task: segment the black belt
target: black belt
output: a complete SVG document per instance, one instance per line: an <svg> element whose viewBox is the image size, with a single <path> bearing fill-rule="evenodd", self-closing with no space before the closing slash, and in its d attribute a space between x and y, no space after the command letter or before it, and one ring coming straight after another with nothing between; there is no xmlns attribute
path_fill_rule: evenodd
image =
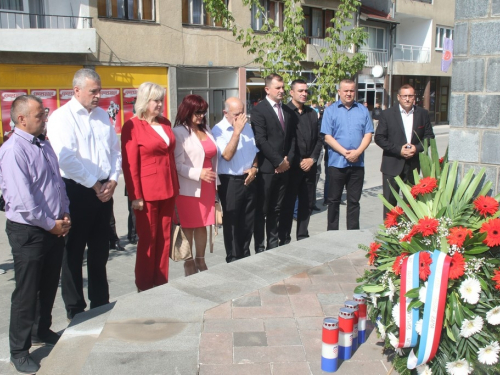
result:
<svg viewBox="0 0 500 375"><path fill-rule="evenodd" d="M220 174L219 177L221 177L235 180L246 179L248 176L248 174L240 175L221 174Z"/></svg>
<svg viewBox="0 0 500 375"><path fill-rule="evenodd" d="M81 185L82 186L84 186L71 179L65 178L64 177L62 178L65 183ZM106 179L98 181L102 184L103 184L109 181L109 178ZM93 187L89 188L89 189L93 189L91 188Z"/></svg>

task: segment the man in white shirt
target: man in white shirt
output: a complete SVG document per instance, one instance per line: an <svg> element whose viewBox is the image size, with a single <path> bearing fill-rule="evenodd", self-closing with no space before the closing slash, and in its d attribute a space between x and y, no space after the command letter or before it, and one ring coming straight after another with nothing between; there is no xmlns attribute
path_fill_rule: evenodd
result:
<svg viewBox="0 0 500 375"><path fill-rule="evenodd" d="M226 254L226 262L231 262L245 257L250 256L250 244L254 228L255 200L256 185L254 181L258 171L256 154L258 150L255 144L254 134L250 126L247 122L243 104L241 100L235 97L226 99L224 111L224 118L212 129L212 133L215 138L219 152L218 170L220 183L218 190L223 210L223 231Z"/></svg>
<svg viewBox="0 0 500 375"><path fill-rule="evenodd" d="M383 196L392 206L396 205L397 201L391 190L390 185L399 193L399 188L394 179L397 175L405 182L414 183L413 170L420 167L418 154L424 150L423 145L424 139L435 138L427 110L414 105L415 99L415 91L413 87L407 84L399 88L398 95L399 104L381 112L375 136L375 143L383 149L383 155L381 169L383 176ZM384 218L389 210L384 206Z"/></svg>
<svg viewBox="0 0 500 375"><path fill-rule="evenodd" d="M62 293L69 320L77 314L84 311L87 306L83 291L82 266L85 247L87 247L88 293L91 309L109 303L109 289L106 272L106 265L109 254L109 225L113 202L112 198L121 169L121 155L118 137L110 123L108 114L98 106L101 88L100 76L92 69L82 69L76 72L73 80L74 96L70 101L53 113L48 124L48 136L58 159L61 172L70 202L70 208L73 224L66 241L61 278Z"/></svg>

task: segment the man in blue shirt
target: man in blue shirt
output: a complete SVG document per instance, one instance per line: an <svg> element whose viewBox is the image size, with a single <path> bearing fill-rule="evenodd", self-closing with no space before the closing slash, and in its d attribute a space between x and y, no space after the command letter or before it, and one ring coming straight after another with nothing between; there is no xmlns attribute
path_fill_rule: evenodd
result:
<svg viewBox="0 0 500 375"><path fill-rule="evenodd" d="M30 374L38 371L39 366L29 354L30 346L55 345L59 338L58 334L50 330L52 319L52 309L58 287L64 248L64 237L70 229L69 202L54 151L43 135L46 119L46 115L40 98L30 95L24 95L15 99L11 108L11 117L15 124L14 132L9 139L0 149L0 185L5 202L6 230L13 256L16 286L12 296L9 334L11 362L18 372Z"/></svg>
<svg viewBox="0 0 500 375"><path fill-rule="evenodd" d="M348 230L359 229L360 201L364 178L364 151L370 144L374 130L372 122L367 108L354 100L356 90L354 81L345 79L340 82L338 93L341 99L325 109L321 130L325 137L325 142L328 146L328 196L327 201L328 205L327 230L339 230L339 208L344 187L347 191L347 214L346 221Z"/></svg>

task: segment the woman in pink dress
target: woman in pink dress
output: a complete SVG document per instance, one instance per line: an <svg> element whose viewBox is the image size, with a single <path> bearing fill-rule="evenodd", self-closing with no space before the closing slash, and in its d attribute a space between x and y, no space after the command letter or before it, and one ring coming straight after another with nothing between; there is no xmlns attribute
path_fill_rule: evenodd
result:
<svg viewBox="0 0 500 375"><path fill-rule="evenodd" d="M217 174L217 146L206 121L207 103L200 95L188 95L183 100L178 109L175 125L173 130L176 138L175 157L180 189L176 204L181 227L190 243L191 249L194 241L195 247L194 259L187 260L184 265L186 276L202 271L207 270L205 259L205 252L207 241L207 226L215 224L215 202L216 184L219 184Z"/></svg>

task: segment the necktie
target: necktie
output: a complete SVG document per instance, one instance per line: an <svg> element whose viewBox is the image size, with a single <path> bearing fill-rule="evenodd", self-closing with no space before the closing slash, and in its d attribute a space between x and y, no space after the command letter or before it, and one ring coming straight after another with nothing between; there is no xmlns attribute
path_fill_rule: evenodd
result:
<svg viewBox="0 0 500 375"><path fill-rule="evenodd" d="M278 116L280 123L284 131L285 129L285 125L282 110L280 105L276 103L275 106L277 108Z"/></svg>

